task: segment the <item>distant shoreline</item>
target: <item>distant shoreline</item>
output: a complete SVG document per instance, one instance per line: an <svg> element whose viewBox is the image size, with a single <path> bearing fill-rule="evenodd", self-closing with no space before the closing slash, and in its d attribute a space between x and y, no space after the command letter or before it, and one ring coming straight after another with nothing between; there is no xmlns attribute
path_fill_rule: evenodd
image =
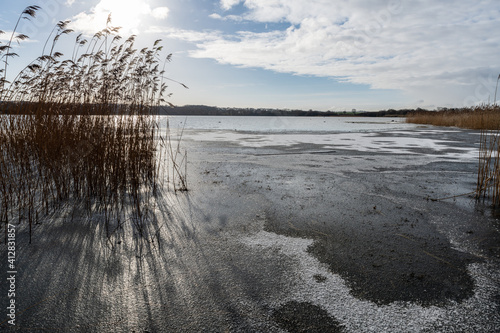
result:
<svg viewBox="0 0 500 333"><path fill-rule="evenodd" d="M303 110L278 109L262 108L225 108L201 105L188 105L186 106L160 107L158 114L163 115L176 115L211 116L271 116L275 117L284 116L311 117L397 117L406 117L407 114L421 110L406 109L402 110L392 110L394 109L375 111L323 111L311 110L307 111Z"/></svg>
<svg viewBox="0 0 500 333"><path fill-rule="evenodd" d="M195 105L175 106L157 106L145 111L154 115L179 115L186 116L190 115L197 116L270 116L274 117L285 116L310 117L401 117L405 117L409 114L421 111L428 111L421 109L406 109L396 110L392 109L376 111L358 111L354 109L350 111L329 111L280 109L262 108L234 108L220 107L201 105ZM6 102L0 102L0 114L12 114L9 110L13 103ZM95 104L96 108L89 107L81 108L86 112L83 114L89 114L98 115L102 109ZM70 108L72 115L79 108ZM20 110L16 106L14 110ZM110 114L108 109L106 114ZM31 102L22 102L25 103L33 103Z"/></svg>

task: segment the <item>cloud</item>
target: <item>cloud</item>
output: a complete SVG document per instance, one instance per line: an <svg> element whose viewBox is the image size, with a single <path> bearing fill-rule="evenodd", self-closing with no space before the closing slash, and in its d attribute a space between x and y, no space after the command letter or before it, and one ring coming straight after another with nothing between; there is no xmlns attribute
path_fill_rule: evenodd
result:
<svg viewBox="0 0 500 333"><path fill-rule="evenodd" d="M169 8L167 7L157 7L151 11L151 14L154 18L159 19L166 19L169 13Z"/></svg>
<svg viewBox="0 0 500 333"><path fill-rule="evenodd" d="M210 41L214 42L219 40L223 40L224 36L220 32L216 31L199 31L180 29L171 27L157 26L152 26L146 30L146 33L159 34L165 35L173 39L177 39L189 42L196 43L200 41L210 42Z"/></svg>
<svg viewBox="0 0 500 333"><path fill-rule="evenodd" d="M230 20L231 21L240 22L244 20L244 18L240 16L236 15L231 15L221 16L220 14L214 13L209 15L210 18L218 20L226 21Z"/></svg>
<svg viewBox="0 0 500 333"><path fill-rule="evenodd" d="M240 0L221 0L220 3L222 9L227 10L231 9L234 6L240 3L242 1Z"/></svg>
<svg viewBox="0 0 500 333"><path fill-rule="evenodd" d="M12 31L7 31L3 30L2 29L3 33L0 33L0 42L8 43L12 34Z"/></svg>
<svg viewBox="0 0 500 333"><path fill-rule="evenodd" d="M209 15L210 18L215 19L222 20L223 18L222 16L216 13L213 13Z"/></svg>
<svg viewBox="0 0 500 333"><path fill-rule="evenodd" d="M111 12L112 22L112 26L117 26L121 27L120 32L125 35L133 34L137 34L143 22L148 19L164 19L168 16L169 10L167 7L157 7L152 9L146 0L135 0L132 6L120 0L100 0L100 2L88 12L82 12L74 16L71 20L71 28L89 35L92 35L106 26L107 17Z"/></svg>
<svg viewBox="0 0 500 333"><path fill-rule="evenodd" d="M500 70L498 56L500 49L500 34L494 33L500 25L500 2L467 0L459 2L448 0L437 1L427 0L416 2L397 0L380 1L360 0L340 0L333 2L329 0L244 0L245 11L239 16L253 23L287 23L289 28L265 32L243 31L226 35L219 33L219 39L205 39L202 33L195 42L197 47L189 55L198 58L212 58L221 63L245 67L257 67L278 72L329 77L352 83L368 85L372 88L402 90L420 99L423 95L430 96L440 104L452 99L459 104L483 101L491 91L491 74L496 78ZM240 1L221 1L221 8L229 9ZM225 19L217 14L212 18Z"/></svg>
<svg viewBox="0 0 500 333"><path fill-rule="evenodd" d="M11 47L13 48L17 48L21 46L22 44L27 43L37 43L38 41L34 39L29 38L22 40L22 41L15 38L19 33L19 32L15 33L14 32L14 37L12 41ZM0 43L3 43L8 44L13 33L13 31L5 30L1 30L4 32L0 34Z"/></svg>

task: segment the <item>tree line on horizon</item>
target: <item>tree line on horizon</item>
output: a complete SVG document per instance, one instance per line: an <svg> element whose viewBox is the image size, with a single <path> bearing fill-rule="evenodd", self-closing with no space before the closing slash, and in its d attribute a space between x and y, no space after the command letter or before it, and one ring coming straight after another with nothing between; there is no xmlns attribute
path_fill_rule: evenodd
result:
<svg viewBox="0 0 500 333"><path fill-rule="evenodd" d="M247 108L225 107L221 107L201 105L187 105L183 106L176 106L165 108L161 108L158 110L160 115L207 115L240 116L319 116L323 117L336 116L365 116L372 117L395 116L405 116L409 113L413 112L424 111L423 109L410 109L394 110L394 109L375 111L358 111L354 109L351 111L321 111L315 110L283 109L261 108Z"/></svg>
<svg viewBox="0 0 500 333"><path fill-rule="evenodd" d="M252 108L221 107L201 105L186 105L182 106L154 106L152 112L157 115L172 115L227 116L304 116L313 117L318 116L322 117L341 116L380 117L404 117L411 113L420 112L433 112L422 108L412 109L402 109L398 110L392 109L376 111L359 111L355 110L347 111L328 111L289 109ZM0 114L7 114L18 113L20 109L24 110L28 110L31 108L19 108L19 103L31 103L29 102L9 102L5 101L0 103ZM82 114L99 115L101 110L96 103L94 109L91 104L84 107L67 108L73 113Z"/></svg>
<svg viewBox="0 0 500 333"><path fill-rule="evenodd" d="M186 105L182 106L168 105L163 105L159 106L153 106L148 113L161 116L176 115L183 116L187 115L198 116L287 116L328 117L348 116L365 117L404 117L417 115L434 114L460 114L468 111L470 108L438 108L438 110L430 110L421 108L411 109L391 109L375 111L352 110L350 111L329 111L289 109L257 108L248 108L222 107L202 105ZM87 115L101 115L99 104L87 104L84 106L76 107L67 109L71 114L76 115L84 114ZM29 110L29 107L20 108L18 103L28 104L32 102L14 102L0 101L0 114L8 114L19 113L19 110ZM116 115L123 115L123 109L120 111L116 111ZM109 111L105 114L109 115ZM115 109L120 110L120 108Z"/></svg>

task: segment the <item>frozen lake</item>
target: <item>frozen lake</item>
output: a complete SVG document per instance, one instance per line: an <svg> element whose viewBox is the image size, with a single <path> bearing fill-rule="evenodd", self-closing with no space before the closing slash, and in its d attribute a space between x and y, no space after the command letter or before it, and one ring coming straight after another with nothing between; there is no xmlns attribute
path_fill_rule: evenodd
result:
<svg viewBox="0 0 500 333"><path fill-rule="evenodd" d="M173 138L178 138L183 128L182 141L186 144L191 141L202 142L213 142L231 144L242 147L257 148L275 147L302 148L302 145L314 145L319 148L330 150L351 150L368 153L388 153L393 154L416 155L434 160L451 159L462 161L468 161L477 159L478 139L474 133L469 131L471 140L465 145L457 135L465 131L457 128L443 128L406 123L404 118L368 117L263 117L241 116L169 116L160 118L160 127L166 128L168 120Z"/></svg>
<svg viewBox="0 0 500 333"><path fill-rule="evenodd" d="M160 126L166 128L167 118L172 129L183 128L190 130L214 130L265 133L285 133L308 132L328 133L335 132L368 132L394 130L409 129L415 128L418 125L405 123L405 118L367 117L284 117L242 116L162 116L160 120Z"/></svg>
<svg viewBox="0 0 500 333"><path fill-rule="evenodd" d="M290 320L308 328L326 322L344 332L498 332L500 327L498 272L500 268L498 218L467 194L475 189L479 132L466 130L407 124L396 118L168 117L172 128L186 128L180 145L189 152L187 167L189 192L174 192L166 188L147 209L153 218L140 236L135 223L114 222L121 225L107 238L102 222L105 218L103 213L86 214L83 203L71 201L33 226L35 237L29 245L28 223L20 223L16 233L16 264L20 268L16 278L16 302L19 306L14 331L115 332L284 332L279 323ZM4 283L0 285L0 294L7 296L9 285ZM7 331L6 311L0 330ZM7 273L7 260L2 260L0 268ZM8 258L5 242L0 251Z"/></svg>

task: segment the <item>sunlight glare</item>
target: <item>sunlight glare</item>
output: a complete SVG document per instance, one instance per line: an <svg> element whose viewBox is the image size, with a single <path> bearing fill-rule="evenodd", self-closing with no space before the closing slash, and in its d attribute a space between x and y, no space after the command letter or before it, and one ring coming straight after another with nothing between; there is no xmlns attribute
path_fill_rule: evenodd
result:
<svg viewBox="0 0 500 333"><path fill-rule="evenodd" d="M102 0L96 7L96 14L100 14L96 18L105 23L110 12L112 20L111 25L115 27L121 27L121 32L125 34L137 33L137 30L141 22L142 16L150 12L150 7L143 0L137 1L109 0Z"/></svg>
<svg viewBox="0 0 500 333"><path fill-rule="evenodd" d="M156 19L162 19L168 16L168 7L160 7L152 9L146 0L136 0L132 1L116 0L102 0L88 13L83 12L73 17L73 27L77 30L83 31L89 34L93 34L99 30L105 27L108 16L111 12L111 27L121 27L120 34L127 35L134 34L138 34L140 26L148 22L147 16L151 16Z"/></svg>

